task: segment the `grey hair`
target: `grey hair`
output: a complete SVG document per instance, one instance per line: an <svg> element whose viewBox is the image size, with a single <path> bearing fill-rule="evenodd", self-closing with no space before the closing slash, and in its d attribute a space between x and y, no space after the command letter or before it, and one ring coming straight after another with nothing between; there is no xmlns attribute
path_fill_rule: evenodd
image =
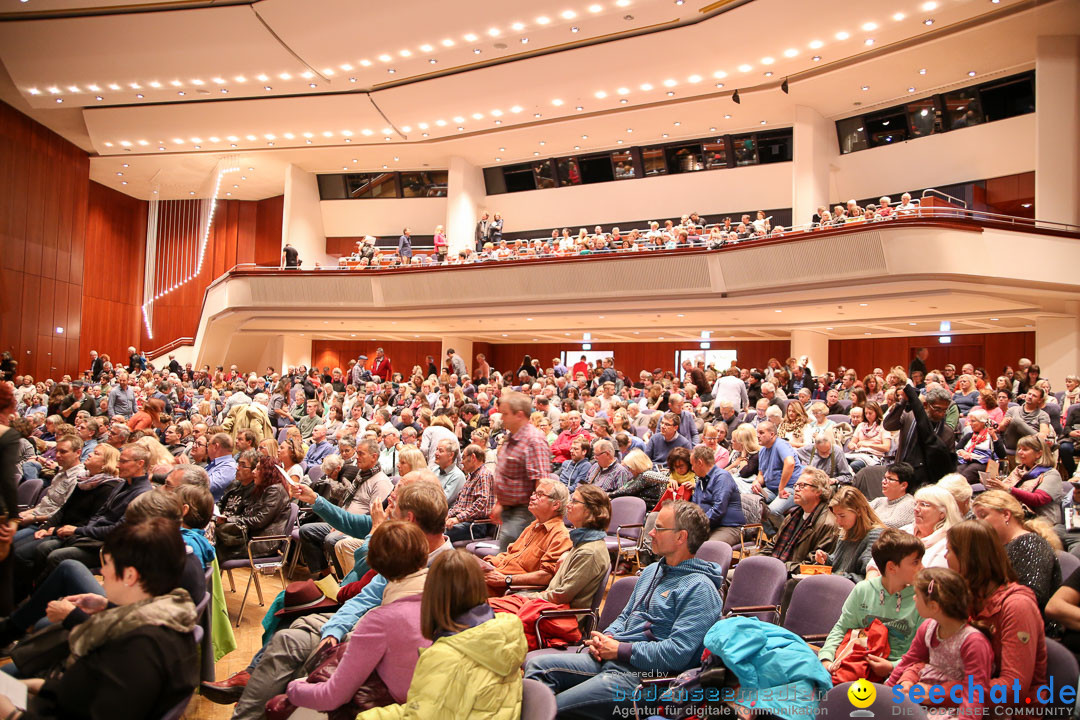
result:
<svg viewBox="0 0 1080 720"><path fill-rule="evenodd" d="M713 450L706 445L700 444L693 448L691 455L692 458L705 463L711 468L715 462L715 454Z"/></svg>
<svg viewBox="0 0 1080 720"><path fill-rule="evenodd" d="M974 408L968 412L968 420L976 420L985 424L989 422L989 414L984 408Z"/></svg>
<svg viewBox="0 0 1080 720"><path fill-rule="evenodd" d="M206 471L197 465L191 464L176 465L170 474L180 473L180 483L184 485L190 485L201 486L209 489L210 485L209 477Z"/></svg>
<svg viewBox="0 0 1080 720"><path fill-rule="evenodd" d="M602 439L596 441L593 445L593 451L595 455L597 450L605 450L615 456L615 448L609 440Z"/></svg>
<svg viewBox="0 0 1080 720"><path fill-rule="evenodd" d="M330 474L331 471L341 469L343 466L343 460L340 455L328 455L323 460L321 464L321 468L325 474Z"/></svg>
<svg viewBox="0 0 1080 720"><path fill-rule="evenodd" d="M709 522L704 512L699 505L685 500L668 500L662 507L672 507L674 518L672 532L687 531L687 547L691 554L696 554L701 545L709 538Z"/></svg>
<svg viewBox="0 0 1080 720"><path fill-rule="evenodd" d="M820 494L823 501L827 501L831 498L832 492L829 475L819 468L809 467L804 467L800 477L809 480Z"/></svg>
<svg viewBox="0 0 1080 720"><path fill-rule="evenodd" d="M369 437L366 437L358 441L357 446L364 448L365 452L378 456L380 452L379 443L375 440Z"/></svg>
<svg viewBox="0 0 1080 720"><path fill-rule="evenodd" d="M943 400L952 403L952 394L950 393L942 387L938 386L929 389L926 394L926 400L929 405Z"/></svg>
<svg viewBox="0 0 1080 720"><path fill-rule="evenodd" d="M555 495L552 498L557 504L556 512L560 517L564 516L570 500L568 487L562 481L555 477L548 477L539 481L538 485L543 485L551 490L550 495Z"/></svg>

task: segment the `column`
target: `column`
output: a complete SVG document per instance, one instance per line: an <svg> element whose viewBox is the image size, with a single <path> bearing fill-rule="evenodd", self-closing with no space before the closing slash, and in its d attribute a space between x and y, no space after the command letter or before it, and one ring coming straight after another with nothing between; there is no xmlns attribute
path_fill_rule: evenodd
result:
<svg viewBox="0 0 1080 720"><path fill-rule="evenodd" d="M1040 375L1050 380L1052 391L1057 392L1065 389L1065 376L1080 371L1080 318L1077 314L1080 310L1080 303L1071 302L1067 311L1069 317L1041 317L1036 320L1035 356L1034 360L1040 367Z"/></svg>
<svg viewBox="0 0 1080 720"><path fill-rule="evenodd" d="M280 372L287 371L288 367L304 365L310 368L311 364L311 350L312 346L310 337L301 337L297 335L283 335L281 348Z"/></svg>
<svg viewBox="0 0 1080 720"><path fill-rule="evenodd" d="M793 161L792 226L810 223L813 215L819 206L828 205L830 200L830 177L838 152L835 124L810 107L796 105L793 132Z"/></svg>
<svg viewBox="0 0 1080 720"><path fill-rule="evenodd" d="M1036 38L1036 144L1035 217L1041 220L1080 225L1080 144L1080 134L1076 131L1080 124L1080 35L1065 36L1040 36Z"/></svg>
<svg viewBox="0 0 1080 720"><path fill-rule="evenodd" d="M479 219L482 204L486 201L486 191L482 169L473 165L462 157L451 157L449 162L446 228L450 255L475 246L475 226ZM472 358L468 357L465 362L471 363Z"/></svg>
<svg viewBox="0 0 1080 720"><path fill-rule="evenodd" d="M453 349L456 355L460 356L464 362L467 369L471 374L474 365L473 342L471 340L460 337L450 336L441 337L441 356L436 362L441 368L445 363L446 354L449 349Z"/></svg>
<svg viewBox="0 0 1080 720"><path fill-rule="evenodd" d="M815 377L829 370L829 338L825 334L815 331L795 329L791 331L790 340L790 355L798 359L806 355L809 359L809 366Z"/></svg>
<svg viewBox="0 0 1080 720"><path fill-rule="evenodd" d="M326 254L326 239L324 230L318 185L316 176L303 170L295 165L289 165L285 173L282 235L283 243L289 243L298 250L303 269L312 270L316 264L336 266L336 261Z"/></svg>

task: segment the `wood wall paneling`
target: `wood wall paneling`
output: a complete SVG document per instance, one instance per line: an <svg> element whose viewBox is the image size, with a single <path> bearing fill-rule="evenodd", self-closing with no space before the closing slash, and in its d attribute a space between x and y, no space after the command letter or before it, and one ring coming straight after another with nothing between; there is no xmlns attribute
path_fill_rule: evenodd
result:
<svg viewBox="0 0 1080 720"><path fill-rule="evenodd" d="M394 372L400 372L407 379L415 365L426 367L426 355L432 355L437 366L441 360L441 341L418 341L414 342L394 341L353 341L313 340L311 354L312 366L320 369L324 367L340 367L343 371L347 371L350 360L355 360L361 353L368 356L367 367L371 368L376 348L383 347L386 356L390 359Z"/></svg>
<svg viewBox="0 0 1080 720"><path fill-rule="evenodd" d="M1035 332L1013 332L1009 333L997 333L953 335L951 344L941 344L936 336L922 336L835 340L829 340L830 369L834 370L842 365L856 370L861 377L878 367L887 372L889 367L900 365L907 369L917 347L926 347L930 353L926 362L928 369L940 369L950 362L958 367L968 361L977 367L984 367L989 375L996 377L1005 365L1015 366L1020 357L1035 358Z"/></svg>
<svg viewBox="0 0 1080 720"><path fill-rule="evenodd" d="M284 195L258 201L256 211L254 257L254 262L261 266L274 266L280 263L282 243L282 232Z"/></svg>

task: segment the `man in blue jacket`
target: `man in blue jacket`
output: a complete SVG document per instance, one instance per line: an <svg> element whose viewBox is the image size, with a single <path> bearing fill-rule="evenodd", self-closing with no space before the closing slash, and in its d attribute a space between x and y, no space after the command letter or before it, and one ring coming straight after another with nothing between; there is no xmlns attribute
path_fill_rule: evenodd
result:
<svg viewBox="0 0 1080 720"><path fill-rule="evenodd" d="M716 467L715 462L715 455L712 449L705 445L697 445L691 453L691 466L697 478L691 501L700 506L709 520L710 534L709 539L723 541L733 546L741 542L739 528L747 523L742 509L741 496L735 481L726 470Z"/></svg>
<svg viewBox="0 0 1080 720"><path fill-rule="evenodd" d="M407 226L403 231L398 243L398 254L403 265L411 265L411 261L413 254L411 239L411 231Z"/></svg>
<svg viewBox="0 0 1080 720"><path fill-rule="evenodd" d="M662 507L651 535L653 551L664 559L648 566L638 579L627 604L616 620L603 633L593 632L585 644L588 653L544 655L528 660L525 665L525 677L543 682L556 693L559 716L589 718L611 717L632 706L631 696L642 675L675 675L697 664L702 653L705 634L718 619L722 608L721 586L723 578L716 563L695 559L694 554L709 535L708 520L700 507L688 501L671 501Z"/></svg>

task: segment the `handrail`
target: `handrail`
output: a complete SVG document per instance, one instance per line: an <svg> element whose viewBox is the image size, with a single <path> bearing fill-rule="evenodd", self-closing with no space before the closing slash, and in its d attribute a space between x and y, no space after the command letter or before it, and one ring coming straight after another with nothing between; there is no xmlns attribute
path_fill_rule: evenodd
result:
<svg viewBox="0 0 1080 720"><path fill-rule="evenodd" d="M965 209L968 207L967 202L961 199L953 197L938 190L931 188L923 191L921 197L925 198L929 196L935 196L958 204Z"/></svg>
<svg viewBox="0 0 1080 720"><path fill-rule="evenodd" d="M175 339L164 345L154 350L146 352L146 356L148 360L153 360L180 346L188 344L194 344L195 338L191 337L181 337Z"/></svg>

